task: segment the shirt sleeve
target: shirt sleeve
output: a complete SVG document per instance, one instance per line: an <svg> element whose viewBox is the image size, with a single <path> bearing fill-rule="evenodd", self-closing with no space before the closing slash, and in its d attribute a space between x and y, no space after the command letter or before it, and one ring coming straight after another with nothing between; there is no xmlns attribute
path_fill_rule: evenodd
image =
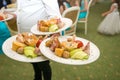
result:
<svg viewBox="0 0 120 80"><path fill-rule="evenodd" d="M42 0L43 3L46 9L45 11L47 12L48 16L48 18L57 17L61 18L61 15L59 10L58 1L56 0Z"/></svg>

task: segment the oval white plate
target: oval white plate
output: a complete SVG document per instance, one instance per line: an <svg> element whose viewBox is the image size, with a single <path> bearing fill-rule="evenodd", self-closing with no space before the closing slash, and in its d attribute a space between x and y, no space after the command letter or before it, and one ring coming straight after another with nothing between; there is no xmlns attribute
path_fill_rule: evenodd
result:
<svg viewBox="0 0 120 80"><path fill-rule="evenodd" d="M31 32L37 35L48 35L60 32L68 28L72 25L72 20L67 18L62 18L61 21L65 23L65 26L62 28L54 32L43 32L38 30L37 28L37 24L35 25L31 28Z"/></svg>
<svg viewBox="0 0 120 80"><path fill-rule="evenodd" d="M51 38L48 38L43 41L42 42L39 48L40 48L43 55L52 60L60 63L72 65L83 65L91 63L95 61L99 58L100 54L100 52L97 46L93 43L85 39L78 37L76 37L76 40L81 40L85 46L87 43L88 42L90 42L90 55L88 59L86 60L80 60L70 59L72 58L67 59L60 57L59 57L54 54L54 52L53 52L49 49L50 48L45 46L45 42ZM65 41L68 37L73 37L71 36L63 36L59 37L60 42L61 41Z"/></svg>
<svg viewBox="0 0 120 80"><path fill-rule="evenodd" d="M12 42L15 41L16 37L17 36L13 36L9 38L8 38L3 44L2 48L5 55L12 59L23 62L39 62L47 60L48 59L43 56L39 56L35 58L29 58L24 55L19 54L11 49L12 47Z"/></svg>

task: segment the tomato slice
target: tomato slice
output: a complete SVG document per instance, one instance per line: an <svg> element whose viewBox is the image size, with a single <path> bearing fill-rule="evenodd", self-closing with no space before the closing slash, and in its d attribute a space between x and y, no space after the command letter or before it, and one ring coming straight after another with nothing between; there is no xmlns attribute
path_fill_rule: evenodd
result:
<svg viewBox="0 0 120 80"><path fill-rule="evenodd" d="M1 16L0 15L0 20L4 20L5 19Z"/></svg>
<svg viewBox="0 0 120 80"><path fill-rule="evenodd" d="M78 43L77 48L83 47L83 45L84 45L82 41L78 40L75 40L76 43Z"/></svg>
<svg viewBox="0 0 120 80"><path fill-rule="evenodd" d="M42 39L39 39L36 44L37 49L38 48L42 41Z"/></svg>

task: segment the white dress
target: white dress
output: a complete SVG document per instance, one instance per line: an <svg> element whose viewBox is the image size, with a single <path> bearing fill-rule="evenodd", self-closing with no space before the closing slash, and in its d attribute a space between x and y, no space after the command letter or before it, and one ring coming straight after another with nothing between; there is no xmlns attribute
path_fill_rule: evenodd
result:
<svg viewBox="0 0 120 80"><path fill-rule="evenodd" d="M117 3L113 3L112 6L116 6L116 7L112 13L108 14L105 18L101 23L98 28L98 32L105 34L112 35L120 33L120 17L118 9L118 7Z"/></svg>

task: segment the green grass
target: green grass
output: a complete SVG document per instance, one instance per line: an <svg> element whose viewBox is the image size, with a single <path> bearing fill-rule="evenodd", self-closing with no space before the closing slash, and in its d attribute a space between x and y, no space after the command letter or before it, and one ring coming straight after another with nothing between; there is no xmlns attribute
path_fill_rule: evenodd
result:
<svg viewBox="0 0 120 80"><path fill-rule="evenodd" d="M112 36L103 35L98 33L97 30L98 27L103 18L101 17L101 13L109 9L110 4L106 2L104 3L99 3L94 6L91 7L89 19L88 26L88 33L86 36L84 33L84 29L83 24L78 24L77 29L77 33L76 35L78 36L89 40L96 44L100 50L100 58L96 61L90 64L85 65L81 66L74 66L62 64L55 62L51 61L52 73L52 80L119 80L120 78L120 61L119 63L120 57L120 34ZM13 60L9 58L3 54L4 55L0 55L0 80L33 80L33 70L31 64L27 63L20 62Z"/></svg>

